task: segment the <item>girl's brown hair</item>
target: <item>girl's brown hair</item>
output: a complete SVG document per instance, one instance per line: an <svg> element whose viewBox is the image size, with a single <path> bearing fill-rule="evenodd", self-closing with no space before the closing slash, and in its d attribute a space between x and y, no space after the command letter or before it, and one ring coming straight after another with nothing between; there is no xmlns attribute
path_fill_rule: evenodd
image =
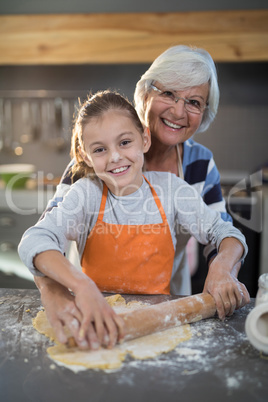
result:
<svg viewBox="0 0 268 402"><path fill-rule="evenodd" d="M83 130L87 123L89 123L90 119L98 117L102 117L104 113L112 109L119 110L125 110L138 130L143 134L143 126L134 107L125 97L114 91L107 90L105 91L100 91L93 95L89 95L86 101L83 103L78 111L72 134L71 151L71 156L75 161L72 170L72 177L82 177L91 176L94 174L94 170L87 165L80 154L79 148L82 148L85 152L83 138Z"/></svg>

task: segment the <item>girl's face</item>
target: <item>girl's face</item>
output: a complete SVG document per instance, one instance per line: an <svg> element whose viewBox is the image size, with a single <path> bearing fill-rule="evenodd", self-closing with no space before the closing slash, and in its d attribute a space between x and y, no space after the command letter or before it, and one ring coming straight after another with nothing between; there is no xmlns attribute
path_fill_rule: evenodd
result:
<svg viewBox="0 0 268 402"><path fill-rule="evenodd" d="M89 166L93 168L97 176L106 183L107 187L116 195L127 195L132 193L138 189L142 183L142 168L144 160L143 153L148 151L150 144L150 135L146 129L143 134L137 129L127 111L114 109L111 109L102 116L97 118L93 118L84 126L83 136L85 152L81 150L81 154L84 160Z"/></svg>
<svg viewBox="0 0 268 402"><path fill-rule="evenodd" d="M167 146L173 146L184 142L195 134L202 121L203 113L199 114L190 113L185 109L183 100L179 100L177 103L167 104L163 101L157 92L151 91L146 101L145 110L148 124L153 140L155 139ZM207 102L209 90L209 84L206 83L199 86L193 87L183 91L174 91L178 96L189 99L195 99L203 102ZM155 86L164 92L167 88L163 87L160 83L156 82ZM167 89L172 90L172 87Z"/></svg>

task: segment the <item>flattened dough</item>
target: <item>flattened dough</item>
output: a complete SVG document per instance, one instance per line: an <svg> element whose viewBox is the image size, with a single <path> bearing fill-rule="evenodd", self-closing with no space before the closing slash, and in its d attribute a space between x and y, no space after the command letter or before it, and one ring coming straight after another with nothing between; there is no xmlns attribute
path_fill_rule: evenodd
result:
<svg viewBox="0 0 268 402"><path fill-rule="evenodd" d="M33 326L40 333L45 335L55 342L55 346L50 347L46 350L50 356L56 363L59 362L71 367L76 366L92 369L115 369L121 367L122 363L125 359L127 355L131 355L135 359L143 360L153 358L160 354L169 352L175 348L179 343L191 339L191 334L190 325L186 325L172 328L156 333L132 340L116 346L112 349L107 349L101 348L96 351L82 351L77 348L69 348L62 344L57 340L54 332L47 319L45 311L40 311L33 320ZM134 301L126 303L124 298L120 295L116 295L106 298L107 302L114 308L116 312L124 312L130 309L144 308L146 304Z"/></svg>

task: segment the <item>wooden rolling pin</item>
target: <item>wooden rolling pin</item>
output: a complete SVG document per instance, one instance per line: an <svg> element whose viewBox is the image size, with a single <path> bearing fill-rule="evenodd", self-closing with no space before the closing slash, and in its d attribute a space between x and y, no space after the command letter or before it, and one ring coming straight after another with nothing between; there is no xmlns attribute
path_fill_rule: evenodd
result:
<svg viewBox="0 0 268 402"><path fill-rule="evenodd" d="M216 308L213 297L207 293L203 293L195 295L161 303L153 305L137 310L132 311L127 313L121 314L125 322L126 328L126 335L124 340L129 340L167 329L169 328L199 321L206 318L215 316Z"/></svg>
<svg viewBox="0 0 268 402"><path fill-rule="evenodd" d="M215 303L213 298L208 292L191 296L156 304L129 312L120 314L123 318L125 322L126 334L124 341L133 339L173 327L195 322L199 321L203 319L212 317L215 315L216 309ZM71 337L68 342L68 346L71 347L76 346L75 339Z"/></svg>

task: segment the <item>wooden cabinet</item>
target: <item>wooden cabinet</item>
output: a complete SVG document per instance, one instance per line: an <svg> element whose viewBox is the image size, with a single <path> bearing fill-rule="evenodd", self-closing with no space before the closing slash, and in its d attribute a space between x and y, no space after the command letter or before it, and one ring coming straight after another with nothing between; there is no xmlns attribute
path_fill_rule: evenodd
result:
<svg viewBox="0 0 268 402"><path fill-rule="evenodd" d="M231 11L182 12L162 13L133 13L30 15L0 15L0 65L43 65L99 63L150 63L161 53L170 46L181 44L205 48L212 56L216 62L251 61L268 61L268 10L236 10Z"/></svg>

